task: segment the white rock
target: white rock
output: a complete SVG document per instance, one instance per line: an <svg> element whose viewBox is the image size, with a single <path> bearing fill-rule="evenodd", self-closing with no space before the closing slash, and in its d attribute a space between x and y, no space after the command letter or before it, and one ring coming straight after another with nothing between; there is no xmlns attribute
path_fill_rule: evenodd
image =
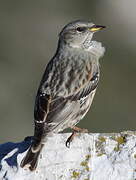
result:
<svg viewBox="0 0 136 180"><path fill-rule="evenodd" d="M46 142L42 152L39 159L38 166L36 170L32 172L27 169L23 169L19 166L22 159L27 152L19 153L17 157L17 161L18 167L12 167L6 163L6 159L12 156L16 152L16 148L10 152L2 159L1 164L0 179L17 180L136 180L136 132L130 132L126 132L115 134L82 134L74 139L69 149L65 145L65 143L70 134L57 134L52 137ZM2 149L0 149L0 154L2 153Z"/></svg>

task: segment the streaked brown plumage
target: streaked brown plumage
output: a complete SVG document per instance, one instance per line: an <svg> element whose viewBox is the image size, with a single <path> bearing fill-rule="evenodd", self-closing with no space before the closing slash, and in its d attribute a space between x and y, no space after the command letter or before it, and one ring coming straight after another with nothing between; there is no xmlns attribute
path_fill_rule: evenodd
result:
<svg viewBox="0 0 136 180"><path fill-rule="evenodd" d="M57 133L65 129L70 127L74 127L85 115L88 111L90 107L94 97L98 83L100 74L99 69L99 59L104 53L104 47L101 46L101 43L92 40L93 33L105 27L103 26L97 26L92 23L88 21L75 21L70 23L64 27L60 34L58 46L56 53L47 66L39 87L35 103L34 117L35 121L35 125L34 140L31 146L21 164L21 167L28 166L30 170L34 170L37 164L37 160L44 143L47 139L52 133Z"/></svg>

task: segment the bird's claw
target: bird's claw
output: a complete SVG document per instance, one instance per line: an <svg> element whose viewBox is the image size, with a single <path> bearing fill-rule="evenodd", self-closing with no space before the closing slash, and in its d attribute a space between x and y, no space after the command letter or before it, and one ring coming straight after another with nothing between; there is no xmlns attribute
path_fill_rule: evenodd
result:
<svg viewBox="0 0 136 180"><path fill-rule="evenodd" d="M77 133L74 131L73 132L68 138L66 142L66 147L69 148L70 148L70 144L75 136L76 136Z"/></svg>
<svg viewBox="0 0 136 180"><path fill-rule="evenodd" d="M66 147L69 148L70 148L70 142L68 141L66 141Z"/></svg>
<svg viewBox="0 0 136 180"><path fill-rule="evenodd" d="M65 143L67 148L70 148L70 144L72 141L71 136L67 139L66 143Z"/></svg>

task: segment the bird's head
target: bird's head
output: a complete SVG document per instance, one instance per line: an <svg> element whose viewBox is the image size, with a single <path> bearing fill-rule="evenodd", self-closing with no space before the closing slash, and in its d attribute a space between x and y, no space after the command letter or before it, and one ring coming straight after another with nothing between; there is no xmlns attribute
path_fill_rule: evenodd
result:
<svg viewBox="0 0 136 180"><path fill-rule="evenodd" d="M85 21L77 20L78 21L74 21L66 25L62 30L59 35L61 43L64 43L69 45L73 47L81 47L82 45L83 44L88 41L91 41L93 34L98 31L106 27L101 25L96 25L89 21Z"/></svg>

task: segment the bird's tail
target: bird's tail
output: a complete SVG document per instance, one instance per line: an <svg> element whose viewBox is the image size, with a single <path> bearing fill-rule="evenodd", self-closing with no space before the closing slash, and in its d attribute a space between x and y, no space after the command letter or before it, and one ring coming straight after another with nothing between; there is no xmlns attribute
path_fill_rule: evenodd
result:
<svg viewBox="0 0 136 180"><path fill-rule="evenodd" d="M28 168L32 171L36 169L38 161L38 158L43 146L42 144L35 152L33 149L33 144L29 149L26 155L22 161L20 165L22 168L24 167Z"/></svg>

